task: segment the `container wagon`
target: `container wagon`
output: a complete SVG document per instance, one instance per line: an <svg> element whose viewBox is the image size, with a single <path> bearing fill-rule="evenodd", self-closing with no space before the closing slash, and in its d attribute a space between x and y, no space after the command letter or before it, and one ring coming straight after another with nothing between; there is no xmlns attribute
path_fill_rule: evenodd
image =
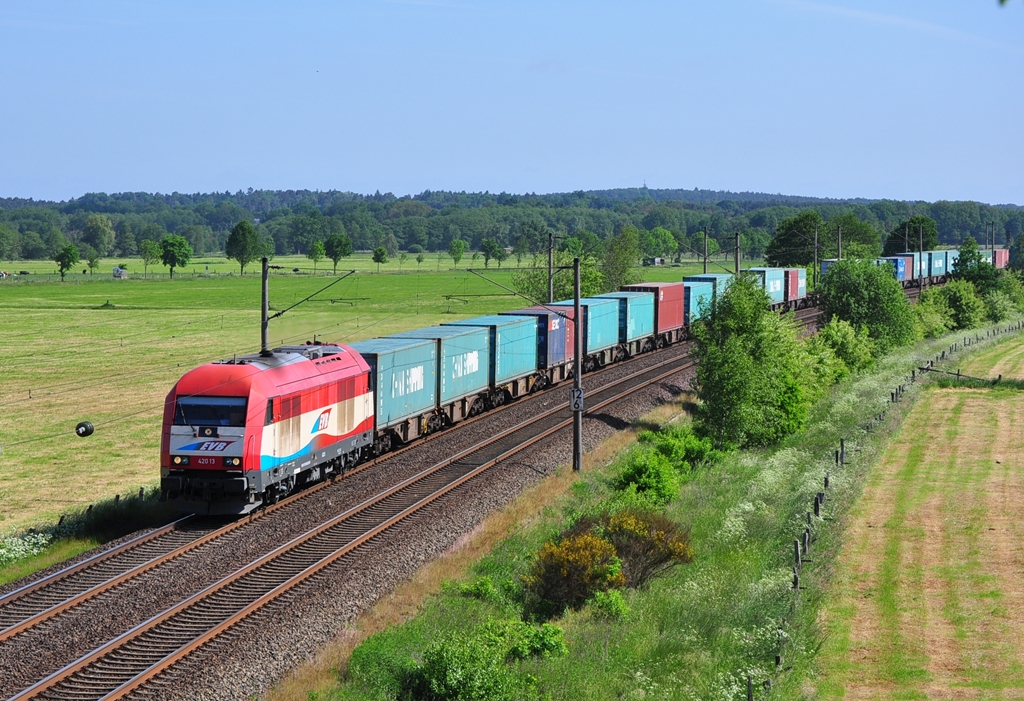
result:
<svg viewBox="0 0 1024 701"><path fill-rule="evenodd" d="M369 367L369 389L375 399L376 421L373 449L377 455L387 452L394 444L406 443L428 433L441 429L444 425L444 418L437 410L437 344L427 339L388 337L351 343L351 348L365 360Z"/></svg>
<svg viewBox="0 0 1024 701"><path fill-rule="evenodd" d="M784 275L784 270L780 268L758 267L743 271L755 275L760 286L768 295L773 309L778 309L785 306Z"/></svg>
<svg viewBox="0 0 1024 701"><path fill-rule="evenodd" d="M508 401L532 392L537 379L538 345L538 327L537 318L532 316L490 315L454 322L447 322L444 326L480 327L489 330L490 357L489 368L490 404L498 407Z"/></svg>
<svg viewBox="0 0 1024 701"><path fill-rule="evenodd" d="M581 299L581 311L583 315L583 355L581 361L585 371L591 371L618 359L620 354L619 343L619 301L615 299L594 297ZM564 300L550 305L559 308L567 307L574 308L574 300Z"/></svg>
<svg viewBox="0 0 1024 701"><path fill-rule="evenodd" d="M703 317L702 306L708 310L714 298L714 285L710 282L686 282L685 287L684 312L686 324L688 328L695 322Z"/></svg>
<svg viewBox="0 0 1024 701"><path fill-rule="evenodd" d="M434 340L437 350L437 367L436 376L438 409L447 423L455 423L486 410L491 399L490 386L490 335L487 328L440 326L394 334L385 338Z"/></svg>
<svg viewBox="0 0 1024 701"><path fill-rule="evenodd" d="M807 281L807 272L805 268L786 268L784 271L784 296L788 309L795 310L806 306Z"/></svg>
<svg viewBox="0 0 1024 701"><path fill-rule="evenodd" d="M508 312L503 312L498 316L525 316L534 318L537 326L537 337L536 356L537 378L533 389L540 389L545 386L559 383L571 377L572 371L572 363L575 357L575 325L573 321L574 309L565 307L551 308L544 306L537 306Z"/></svg>
<svg viewBox="0 0 1024 701"><path fill-rule="evenodd" d="M670 282L668 283L645 283L623 286L621 291L651 292L654 296L654 326L655 342L658 348L664 347L685 339L686 335L685 296L684 282Z"/></svg>
<svg viewBox="0 0 1024 701"><path fill-rule="evenodd" d="M626 357L632 357L640 353L652 351L655 347L654 322L655 307L654 294L649 292L621 291L598 295L597 298L617 300L619 307L619 344Z"/></svg>

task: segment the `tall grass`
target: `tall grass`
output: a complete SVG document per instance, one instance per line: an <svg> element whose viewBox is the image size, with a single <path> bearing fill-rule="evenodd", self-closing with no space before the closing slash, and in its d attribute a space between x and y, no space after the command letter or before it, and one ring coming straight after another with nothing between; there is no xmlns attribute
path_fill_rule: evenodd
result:
<svg viewBox="0 0 1024 701"><path fill-rule="evenodd" d="M665 698L670 699L745 699L748 677L754 682L756 698L799 699L823 635L816 619L842 538L843 522L869 471L930 376L908 383L910 372L949 346L951 336L897 351L879 360L870 372L850 377L815 406L809 427L772 450L735 452L712 466L689 472L666 514L689 528L696 559L641 589L624 592L626 612L610 617L590 606L564 614L554 622L563 627L570 654L561 658L528 660L512 664L524 697L559 699ZM475 566L476 583L450 587L430 600L413 620L374 636L356 650L350 673L332 694L332 698L402 698L391 670L408 669L435 637L481 625L487 619L521 615L515 594L539 547L612 492L621 462L583 476L563 503L523 530L511 535ZM811 518L814 541L800 574L800 591L793 591L793 541L803 533L815 494L823 491L826 472L830 482L822 518ZM833 456L841 438L846 440L848 465L837 467ZM908 387L899 403L890 403L890 392L900 384Z"/></svg>

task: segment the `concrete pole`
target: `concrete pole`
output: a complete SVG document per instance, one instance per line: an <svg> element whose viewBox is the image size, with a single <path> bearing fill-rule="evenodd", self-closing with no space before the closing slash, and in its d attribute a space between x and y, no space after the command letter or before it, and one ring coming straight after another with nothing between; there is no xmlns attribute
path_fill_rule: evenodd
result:
<svg viewBox="0 0 1024 701"><path fill-rule="evenodd" d="M269 348L269 262L267 257L262 257L262 294L261 317L261 355L267 355L270 353Z"/></svg>
<svg viewBox="0 0 1024 701"><path fill-rule="evenodd" d="M708 233L706 225L704 228L704 237L703 260L703 273L706 275L708 271L707 269L708 263Z"/></svg>
<svg viewBox="0 0 1024 701"><path fill-rule="evenodd" d="M838 225L837 230L838 240L837 249L837 259L842 260L842 244L841 229L841 225Z"/></svg>
<svg viewBox="0 0 1024 701"><path fill-rule="evenodd" d="M741 256L740 247L740 235L738 231L735 235L735 266L736 276L739 277L741 268L740 267Z"/></svg>
<svg viewBox="0 0 1024 701"><path fill-rule="evenodd" d="M549 240L548 251L548 304L553 303L553 239L554 241L553 232L549 230L548 235Z"/></svg>
<svg viewBox="0 0 1024 701"><path fill-rule="evenodd" d="M919 226L919 251L921 258L919 266L919 290L923 290L923 272L926 261L923 248L923 222Z"/></svg>
<svg viewBox="0 0 1024 701"><path fill-rule="evenodd" d="M819 264L818 259L818 240L819 228L816 223L814 237L814 264L812 272L813 276L813 282L815 289L817 289Z"/></svg>
<svg viewBox="0 0 1024 701"><path fill-rule="evenodd" d="M574 320L575 336L574 343L575 347L574 358L574 389L578 395L582 392L582 358L583 341L581 330L583 326L582 321L580 269L580 260L577 256L574 260L573 268L574 272ZM582 468L582 418L583 412L582 407L573 413L573 471L579 472Z"/></svg>

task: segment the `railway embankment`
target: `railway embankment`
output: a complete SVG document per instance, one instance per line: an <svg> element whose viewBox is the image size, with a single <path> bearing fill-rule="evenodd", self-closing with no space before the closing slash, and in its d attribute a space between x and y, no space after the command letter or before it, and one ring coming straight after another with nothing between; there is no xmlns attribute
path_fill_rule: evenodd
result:
<svg viewBox="0 0 1024 701"><path fill-rule="evenodd" d="M597 597L558 616L540 616L523 591L541 549L615 496L616 480L631 458L629 449L608 460L598 460L581 476L560 472L487 520L351 626L314 663L301 668L269 695L271 699L397 698L424 680L469 679L488 688L494 697L538 696L544 698L747 698L799 698L818 673L817 657L823 638L822 607L831 590L853 507L873 469L892 450L892 439L937 376L919 368L956 369L969 355L1019 337L1018 327L1003 326L950 335L896 351L880 359L871 371L848 378L815 406L809 426L771 450L737 452L682 475L677 494L660 511L687 532L694 557L654 577L641 588L622 587L616 597ZM559 645L528 647L532 654L511 653L523 633L508 633L513 622L556 625ZM664 413L634 423L636 429L654 429L667 419ZM469 648L494 644L503 654L472 656Z"/></svg>

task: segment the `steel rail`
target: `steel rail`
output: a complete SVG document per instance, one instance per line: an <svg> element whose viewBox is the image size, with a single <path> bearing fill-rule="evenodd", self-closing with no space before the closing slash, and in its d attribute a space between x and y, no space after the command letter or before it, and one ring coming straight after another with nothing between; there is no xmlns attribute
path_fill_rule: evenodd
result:
<svg viewBox="0 0 1024 701"><path fill-rule="evenodd" d="M501 432L442 461L285 544L173 607L134 628L13 697L11 701L32 698L81 672L172 619L216 595L248 575L312 542L316 538L372 509L386 500L407 490L414 491L415 501L389 517L349 540L346 545L317 560L211 627L207 616L201 616L205 632L193 636L167 655L163 655L146 670L139 672L115 688L102 680L115 670L127 673L128 661L123 659L103 669L95 669L86 683L87 687L109 689L104 699L121 698L297 584L304 581L375 536L508 457L517 453L571 424L571 414L566 401L538 416ZM595 411L656 382L678 373L694 365L688 355L683 355L622 378L595 393L612 393L609 397L595 404L590 411ZM466 471L457 465L466 458L531 427L535 429L533 436L514 444ZM460 473L426 496L421 496L417 486L454 465ZM539 427L537 423L560 413L569 414L546 428ZM644 375L650 375L645 380L616 392L614 388ZM135 658L147 656L144 648L130 655Z"/></svg>
<svg viewBox="0 0 1024 701"><path fill-rule="evenodd" d="M141 546L180 530L180 526L196 516L189 515L24 586L0 597L0 643L9 639L149 571L219 538L265 515L286 507L343 479L375 466L392 457L413 449L450 432L442 431L427 435L422 439L367 461L352 469L311 486L274 504L263 507L238 520L191 541L121 570L112 575L103 575L100 581L90 576L80 587L70 586L70 595L54 596L46 590L77 574L84 574L88 570L121 555L127 555ZM458 423L454 429L486 419L516 404L508 404ZM588 374L586 380L598 377L604 373L623 366L619 364ZM559 384L523 398L539 397L560 388ZM681 348L680 343L672 348Z"/></svg>

